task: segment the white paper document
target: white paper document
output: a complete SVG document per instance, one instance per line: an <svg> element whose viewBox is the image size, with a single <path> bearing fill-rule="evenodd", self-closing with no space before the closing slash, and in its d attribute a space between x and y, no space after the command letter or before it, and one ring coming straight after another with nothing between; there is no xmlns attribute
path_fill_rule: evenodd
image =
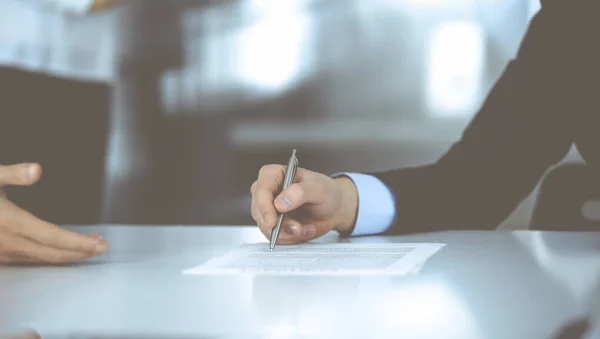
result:
<svg viewBox="0 0 600 339"><path fill-rule="evenodd" d="M374 244L341 243L329 244L305 244L290 246L279 245L271 252L267 243L258 244L245 244L227 253L223 256L208 261L198 266L183 271L183 274L195 275L216 274L307 274L312 275L325 274L329 275L334 274L370 274L403 275L417 273L428 259L446 245L438 243L396 243Z"/></svg>

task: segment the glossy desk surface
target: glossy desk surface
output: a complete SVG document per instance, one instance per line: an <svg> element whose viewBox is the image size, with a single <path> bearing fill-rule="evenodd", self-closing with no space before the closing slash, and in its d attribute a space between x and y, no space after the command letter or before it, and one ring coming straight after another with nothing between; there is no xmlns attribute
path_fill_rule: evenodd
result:
<svg viewBox="0 0 600 339"><path fill-rule="evenodd" d="M279 338L450 338L471 339L494 338L546 338L551 339L596 338L600 320L600 233L549 233L524 231L452 232L392 237L368 237L341 239L334 235L323 237L320 242L441 242L449 244L428 261L419 274L405 277L318 276L184 276L180 272L247 242L267 242L255 227L152 227L111 225L99 227L72 228L85 233L100 233L110 242L112 251L93 260L62 267L0 267L0 329L30 324L44 338ZM586 336L577 336L579 319L591 319L588 325L594 329Z"/></svg>

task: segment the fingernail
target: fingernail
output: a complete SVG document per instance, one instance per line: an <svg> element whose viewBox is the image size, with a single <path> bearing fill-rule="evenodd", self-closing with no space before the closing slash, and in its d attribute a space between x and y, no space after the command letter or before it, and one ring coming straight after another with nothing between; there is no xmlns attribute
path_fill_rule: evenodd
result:
<svg viewBox="0 0 600 339"><path fill-rule="evenodd" d="M309 226L308 226L304 228L303 233L304 237L309 238L315 237L316 231L315 227Z"/></svg>
<svg viewBox="0 0 600 339"><path fill-rule="evenodd" d="M279 199L285 206L287 208L291 208L291 201L287 198L285 196L281 196Z"/></svg>
<svg viewBox="0 0 600 339"><path fill-rule="evenodd" d="M100 238L101 239L96 239L96 241L95 248L96 252L101 253L105 252L107 249L106 243Z"/></svg>
<svg viewBox="0 0 600 339"><path fill-rule="evenodd" d="M28 178L31 179L35 178L36 174L36 166L34 165L30 165L29 167L28 165L27 174Z"/></svg>
<svg viewBox="0 0 600 339"><path fill-rule="evenodd" d="M299 234L299 231L298 226L294 225L291 225L286 228L286 233L293 235L295 235Z"/></svg>

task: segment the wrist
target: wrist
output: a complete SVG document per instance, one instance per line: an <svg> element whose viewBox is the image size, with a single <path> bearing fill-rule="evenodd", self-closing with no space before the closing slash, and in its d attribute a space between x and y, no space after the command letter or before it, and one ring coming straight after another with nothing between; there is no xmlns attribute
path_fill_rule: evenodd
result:
<svg viewBox="0 0 600 339"><path fill-rule="evenodd" d="M358 191L353 181L347 177L339 177L334 180L340 185L342 193L340 211L337 220L334 224L334 230L342 234L350 234L352 231L355 225L358 208Z"/></svg>

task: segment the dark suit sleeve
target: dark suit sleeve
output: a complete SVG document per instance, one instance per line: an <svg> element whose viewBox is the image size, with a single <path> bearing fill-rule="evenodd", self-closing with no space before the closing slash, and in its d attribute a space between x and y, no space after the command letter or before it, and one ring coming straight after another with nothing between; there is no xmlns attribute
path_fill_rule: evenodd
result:
<svg viewBox="0 0 600 339"><path fill-rule="evenodd" d="M460 139L434 164L373 174L386 184L394 193L396 201L396 221L388 232L395 233L423 232L456 229L492 229L498 226L533 189L547 169L564 158L572 143L579 116L577 79L583 76L586 67L580 55L585 54L585 43L576 39L587 39L591 16L585 12L598 5L587 5L596 1L544 1L542 8L531 22L516 57L510 62Z"/></svg>

